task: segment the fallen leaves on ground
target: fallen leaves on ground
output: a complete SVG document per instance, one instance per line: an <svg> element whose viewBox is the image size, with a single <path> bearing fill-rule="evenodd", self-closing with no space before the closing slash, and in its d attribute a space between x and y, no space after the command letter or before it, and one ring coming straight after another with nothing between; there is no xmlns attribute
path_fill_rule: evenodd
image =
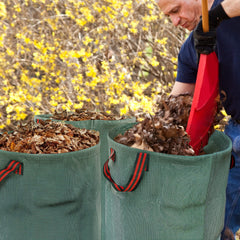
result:
<svg viewBox="0 0 240 240"><path fill-rule="evenodd" d="M63 153L76 151L85 149L94 146L99 143L99 132L92 130L83 129L77 128L69 124L65 124L60 122L48 121L44 121L40 120L39 124L30 123L23 125L19 126L17 130L9 133L6 132L0 135L0 149L6 151L26 153L35 154L42 154Z"/></svg>

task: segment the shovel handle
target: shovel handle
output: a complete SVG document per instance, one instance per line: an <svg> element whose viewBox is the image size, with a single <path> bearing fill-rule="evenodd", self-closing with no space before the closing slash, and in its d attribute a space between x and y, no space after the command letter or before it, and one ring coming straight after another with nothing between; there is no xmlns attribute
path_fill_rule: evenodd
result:
<svg viewBox="0 0 240 240"><path fill-rule="evenodd" d="M208 0L202 0L202 24L203 30L204 32L208 32L209 30L209 24L208 9Z"/></svg>

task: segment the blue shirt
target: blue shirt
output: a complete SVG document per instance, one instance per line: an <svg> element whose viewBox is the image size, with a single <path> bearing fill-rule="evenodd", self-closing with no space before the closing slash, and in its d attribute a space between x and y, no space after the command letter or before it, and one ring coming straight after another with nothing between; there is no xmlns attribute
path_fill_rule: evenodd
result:
<svg viewBox="0 0 240 240"><path fill-rule="evenodd" d="M236 18L229 19L222 22L217 29L217 34L216 53L218 57L219 63L219 82L220 96L224 107L227 113L234 119L240 120L240 17L234 17ZM197 63L197 55L194 46L193 37L193 33L191 33L182 46L179 53L178 60L178 72L176 81L187 83L195 83L196 79L198 66ZM212 7L214 7L223 0L215 0Z"/></svg>

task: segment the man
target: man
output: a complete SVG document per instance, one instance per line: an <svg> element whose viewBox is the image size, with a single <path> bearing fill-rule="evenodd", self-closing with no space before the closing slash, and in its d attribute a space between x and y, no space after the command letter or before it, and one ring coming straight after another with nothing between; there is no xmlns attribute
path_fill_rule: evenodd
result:
<svg viewBox="0 0 240 240"><path fill-rule="evenodd" d="M240 227L240 16L240 0L208 0L209 18L209 33L203 33L201 20L200 19L202 11L201 0L157 0L158 5L165 15L169 16L175 26L181 26L191 31L193 30L181 48L178 58L178 71L177 78L171 93L173 95L178 95L184 93L189 93L193 94L196 80L198 65L198 55L201 53L208 54L215 50L218 57L219 63L219 84L221 100L226 111L231 117L231 119L225 129L225 133L232 139L233 145L233 149L232 154L235 159L235 167L230 170L229 175L227 191L227 197L225 221L225 227L222 236L222 240L234 239L233 235L237 232Z"/></svg>

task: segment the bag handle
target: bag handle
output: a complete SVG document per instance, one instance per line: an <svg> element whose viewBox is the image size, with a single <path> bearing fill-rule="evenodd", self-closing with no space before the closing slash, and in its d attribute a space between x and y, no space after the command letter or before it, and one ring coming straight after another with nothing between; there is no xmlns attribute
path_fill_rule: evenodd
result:
<svg viewBox="0 0 240 240"><path fill-rule="evenodd" d="M110 159L114 162L116 161L116 155L115 150L111 148L110 151L110 155L108 159L105 163L103 167L103 173L107 180L110 181L110 182L117 191L122 192L131 192L135 190L143 177L144 171L148 171L149 157L150 156L146 153L141 153L143 152L137 153L137 158L136 158L134 170L131 177L129 179L128 183L124 187L119 185L112 179L109 168L108 163Z"/></svg>
<svg viewBox="0 0 240 240"><path fill-rule="evenodd" d="M18 175L23 175L23 164L20 162L13 160L11 160L4 169L0 170L0 182L2 182L5 178L9 176L9 174L14 173Z"/></svg>

